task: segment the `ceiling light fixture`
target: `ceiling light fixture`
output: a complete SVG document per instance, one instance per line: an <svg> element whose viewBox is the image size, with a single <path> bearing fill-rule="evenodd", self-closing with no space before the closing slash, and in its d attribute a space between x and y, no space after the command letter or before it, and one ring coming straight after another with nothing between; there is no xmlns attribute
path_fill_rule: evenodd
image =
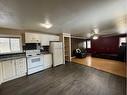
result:
<svg viewBox="0 0 127 95"><path fill-rule="evenodd" d="M95 40L99 38L98 33L99 35L99 29L96 27L95 26L91 34L91 38Z"/></svg>
<svg viewBox="0 0 127 95"><path fill-rule="evenodd" d="M97 40L98 38L97 34L96 36L95 34L93 37L94 40Z"/></svg>
<svg viewBox="0 0 127 95"><path fill-rule="evenodd" d="M99 33L99 29L98 28L94 28L96 29L93 29L95 34L98 34Z"/></svg>
<svg viewBox="0 0 127 95"><path fill-rule="evenodd" d="M47 29L51 28L53 25L47 20L46 19L45 23L40 23L41 26Z"/></svg>

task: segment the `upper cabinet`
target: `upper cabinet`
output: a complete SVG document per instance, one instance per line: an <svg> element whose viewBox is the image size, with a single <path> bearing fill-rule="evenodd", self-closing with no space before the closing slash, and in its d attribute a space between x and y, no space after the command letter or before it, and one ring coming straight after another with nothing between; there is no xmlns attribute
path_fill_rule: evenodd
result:
<svg viewBox="0 0 127 95"><path fill-rule="evenodd" d="M25 42L28 43L41 43L42 46L46 46L50 44L50 41L59 41L59 36L55 35L44 34L36 33L25 33Z"/></svg>
<svg viewBox="0 0 127 95"><path fill-rule="evenodd" d="M32 33L25 33L25 43L40 43L40 34Z"/></svg>
<svg viewBox="0 0 127 95"><path fill-rule="evenodd" d="M59 41L59 36L54 35L50 35L50 41Z"/></svg>
<svg viewBox="0 0 127 95"><path fill-rule="evenodd" d="M41 44L42 46L46 46L49 45L49 39L50 39L49 35L44 35L46 34L43 35L42 33L41 38Z"/></svg>
<svg viewBox="0 0 127 95"><path fill-rule="evenodd" d="M41 44L42 46L46 46L50 44L50 41L59 41L59 36L54 35L42 34L41 37Z"/></svg>

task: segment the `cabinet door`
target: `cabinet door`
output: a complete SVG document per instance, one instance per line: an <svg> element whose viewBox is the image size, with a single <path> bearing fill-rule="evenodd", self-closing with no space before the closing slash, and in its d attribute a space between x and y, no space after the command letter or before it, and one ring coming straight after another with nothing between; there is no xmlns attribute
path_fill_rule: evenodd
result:
<svg viewBox="0 0 127 95"><path fill-rule="evenodd" d="M0 62L0 85L2 82L2 66Z"/></svg>
<svg viewBox="0 0 127 95"><path fill-rule="evenodd" d="M27 70L26 67L26 58L20 58L22 59L17 59L15 60L16 68L16 76L19 77L26 75Z"/></svg>
<svg viewBox="0 0 127 95"><path fill-rule="evenodd" d="M5 82L11 80L15 78L15 61L13 60L9 60L11 61L3 61L2 64L2 68L3 82Z"/></svg>
<svg viewBox="0 0 127 95"><path fill-rule="evenodd" d="M30 33L25 33L25 43L30 43L32 40L32 36L30 36Z"/></svg>
<svg viewBox="0 0 127 95"><path fill-rule="evenodd" d="M44 57L44 69L46 69L52 67L52 54L45 54Z"/></svg>
<svg viewBox="0 0 127 95"><path fill-rule="evenodd" d="M50 41L59 41L59 36L53 35L42 34L40 38L41 40L41 44L42 46L46 46L50 44Z"/></svg>
<svg viewBox="0 0 127 95"><path fill-rule="evenodd" d="M25 42L28 43L40 43L40 34L32 33L25 33Z"/></svg>
<svg viewBox="0 0 127 95"><path fill-rule="evenodd" d="M59 41L59 36L53 35L51 35L50 39L51 37L50 41Z"/></svg>
<svg viewBox="0 0 127 95"><path fill-rule="evenodd" d="M43 34L41 36L41 44L42 46L46 46L49 45L49 39L50 39L49 35Z"/></svg>
<svg viewBox="0 0 127 95"><path fill-rule="evenodd" d="M40 34L33 34L32 37L33 42L38 43L40 43L41 39L40 41Z"/></svg>

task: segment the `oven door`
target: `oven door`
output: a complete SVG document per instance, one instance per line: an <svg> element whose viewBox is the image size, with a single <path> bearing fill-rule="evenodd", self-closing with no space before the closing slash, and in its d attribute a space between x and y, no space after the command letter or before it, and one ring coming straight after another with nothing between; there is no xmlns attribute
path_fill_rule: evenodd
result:
<svg viewBox="0 0 127 95"><path fill-rule="evenodd" d="M43 60L41 56L32 56L27 58L28 69L37 68L35 67L43 66Z"/></svg>

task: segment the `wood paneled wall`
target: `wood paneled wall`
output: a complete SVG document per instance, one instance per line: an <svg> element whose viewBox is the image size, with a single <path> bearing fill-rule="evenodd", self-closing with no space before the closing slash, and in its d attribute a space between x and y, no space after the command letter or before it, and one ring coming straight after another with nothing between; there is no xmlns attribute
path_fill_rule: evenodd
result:
<svg viewBox="0 0 127 95"><path fill-rule="evenodd" d="M71 38L71 54L73 57L73 51L77 48L83 48L83 43L85 40L86 39L73 38Z"/></svg>

